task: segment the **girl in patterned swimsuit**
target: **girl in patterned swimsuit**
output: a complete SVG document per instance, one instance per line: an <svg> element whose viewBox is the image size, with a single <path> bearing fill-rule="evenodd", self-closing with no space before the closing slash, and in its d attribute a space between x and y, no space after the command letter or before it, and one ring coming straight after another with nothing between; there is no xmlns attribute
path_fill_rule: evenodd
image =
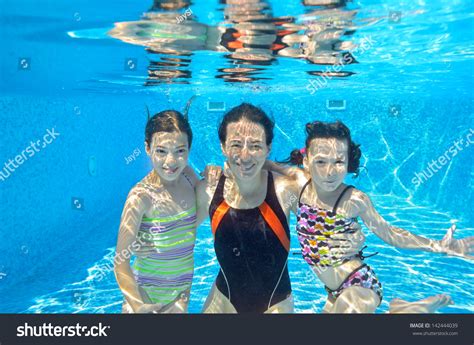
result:
<svg viewBox="0 0 474 345"><path fill-rule="evenodd" d="M390 225L377 213L367 195L352 186L345 185L343 181L348 173L358 173L361 152L359 146L352 142L349 129L341 122L332 123L314 122L306 125L307 136L305 149L294 150L286 162L304 166L304 171L298 168L285 168L272 162L267 162L267 168L293 177L298 185L302 186L298 201L297 218L297 233L304 258L325 285L328 293L328 299L324 308L324 312L343 313L353 312L360 313L373 313L381 302L383 294L382 286L371 267L364 263L362 253L351 257L340 258L330 255L330 246L327 241L333 236L343 233L350 234L350 225L360 217L369 229L385 242L400 248L421 250L467 257L474 250L474 236L461 240L455 240L452 235L456 226L451 227L442 241L431 240ZM437 295L418 302L410 303L395 299L391 304L391 312L431 312L452 302L447 295ZM340 246L345 246L342 240Z"/></svg>
<svg viewBox="0 0 474 345"><path fill-rule="evenodd" d="M192 140L192 132L187 118L177 111L165 110L148 119L145 132L145 149L152 162L153 170L130 190L122 215L115 259L115 271L117 282L125 297L123 312L144 313L165 313L186 312L194 269L193 252L195 241L196 219L196 207L194 186L197 181L197 177L192 169L188 167L188 156ZM141 245L149 247L151 242L152 248L135 259L134 263L130 266L130 255L140 250Z"/></svg>

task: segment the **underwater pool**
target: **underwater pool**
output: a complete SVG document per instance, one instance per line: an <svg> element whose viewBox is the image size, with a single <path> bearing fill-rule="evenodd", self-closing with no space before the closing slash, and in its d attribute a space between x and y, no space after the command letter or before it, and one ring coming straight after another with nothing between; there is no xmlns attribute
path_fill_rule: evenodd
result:
<svg viewBox="0 0 474 345"><path fill-rule="evenodd" d="M0 13L2 45L0 72L0 111L2 120L0 196L0 313L120 313L122 296L110 269L123 205L130 188L152 168L143 148L146 105L154 113L167 108L182 110L190 97L196 95L188 113L195 136L189 162L199 172L209 163L223 164L216 128L225 111L244 101L260 106L275 118L276 126L271 158L284 159L292 149L304 145L304 124L310 120L343 120L351 129L355 141L361 144L363 172L357 179L347 181L371 195L378 211L391 223L428 238L441 239L454 218L458 223L457 238L473 234L474 191L473 145L466 139L474 129L472 88L474 51L473 26L473 1L334 1L335 6L316 6L317 1L223 1L213 0L177 1L127 0L104 1L3 1ZM384 300L377 312L387 312L389 301L396 297L412 301L443 292L452 296L455 305L441 309L440 313L474 313L473 264L462 259L389 247L364 227L369 252L380 252L367 260L384 284ZM289 269L298 313L320 313L326 299L324 288L300 256L293 217ZM195 256L196 265L189 312L199 313L218 271L209 221L198 228ZM50 138L11 171L5 169L6 164L48 134ZM433 174L430 164L463 138L462 148ZM164 10L168 3L179 3L178 9ZM414 183L423 173L426 178Z"/></svg>

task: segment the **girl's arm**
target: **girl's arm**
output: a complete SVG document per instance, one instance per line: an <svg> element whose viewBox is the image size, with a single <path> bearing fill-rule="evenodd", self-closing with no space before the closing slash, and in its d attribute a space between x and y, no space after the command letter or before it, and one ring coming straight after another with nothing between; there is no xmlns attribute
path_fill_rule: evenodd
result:
<svg viewBox="0 0 474 345"><path fill-rule="evenodd" d="M203 221L209 217L209 207L211 201L218 183L210 183L205 179L199 181L196 187L196 192L197 214L196 227L198 227Z"/></svg>
<svg viewBox="0 0 474 345"><path fill-rule="evenodd" d="M140 248L140 243L137 237L138 230L145 211L149 208L151 203L148 198L143 196L137 192L132 190L128 196L122 214L118 237L114 262L114 272L119 286L127 301L134 312L140 312L140 308L153 303L149 300L144 301L132 272L130 264L130 259L132 252Z"/></svg>
<svg viewBox="0 0 474 345"><path fill-rule="evenodd" d="M197 187L197 183L203 178L207 180L211 184L217 183L221 174L223 170L220 166L212 165L207 165L204 170L199 174L202 176L198 176L194 170L191 166L187 165L183 171L183 174L188 178L189 178L195 188Z"/></svg>
<svg viewBox="0 0 474 345"><path fill-rule="evenodd" d="M466 254L473 252L474 246L474 235L461 240L457 240L452 237L455 227L450 228L446 236L440 241L429 239L414 234L406 230L391 225L386 221L382 217L375 209L369 197L364 193L356 190L353 195L355 198L359 214L366 226L385 242L399 248L408 249L416 249L430 252L443 253L459 256L470 257Z"/></svg>

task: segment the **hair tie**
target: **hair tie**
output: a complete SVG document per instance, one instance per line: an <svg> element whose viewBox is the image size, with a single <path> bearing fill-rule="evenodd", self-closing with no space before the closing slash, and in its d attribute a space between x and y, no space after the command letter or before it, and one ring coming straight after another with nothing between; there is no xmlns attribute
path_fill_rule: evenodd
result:
<svg viewBox="0 0 474 345"><path fill-rule="evenodd" d="M306 147L302 148L298 151L303 155L306 155L306 148L304 148Z"/></svg>

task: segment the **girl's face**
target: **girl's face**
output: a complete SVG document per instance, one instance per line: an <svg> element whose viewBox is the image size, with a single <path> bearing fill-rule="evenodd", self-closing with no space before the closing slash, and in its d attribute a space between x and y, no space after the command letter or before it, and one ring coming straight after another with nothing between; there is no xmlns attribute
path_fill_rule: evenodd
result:
<svg viewBox="0 0 474 345"><path fill-rule="evenodd" d="M223 153L226 157L230 168L234 176L239 179L246 180L253 178L260 172L270 152L270 148L266 143L266 135L263 126L243 119L238 122L234 122L227 125L227 137L225 143L221 146Z"/></svg>
<svg viewBox="0 0 474 345"><path fill-rule="evenodd" d="M311 174L312 179L318 188L326 192L332 192L336 190L343 181L347 174L348 166L348 145L347 140L343 140L334 138L316 138L311 141L309 149L303 161L305 169Z"/></svg>
<svg viewBox="0 0 474 345"><path fill-rule="evenodd" d="M146 144L146 150L148 155L151 159L153 167L160 177L166 181L175 181L179 176L188 163L189 150L188 145L188 139L186 134L182 132L158 132L153 134L151 143L149 147Z"/></svg>

